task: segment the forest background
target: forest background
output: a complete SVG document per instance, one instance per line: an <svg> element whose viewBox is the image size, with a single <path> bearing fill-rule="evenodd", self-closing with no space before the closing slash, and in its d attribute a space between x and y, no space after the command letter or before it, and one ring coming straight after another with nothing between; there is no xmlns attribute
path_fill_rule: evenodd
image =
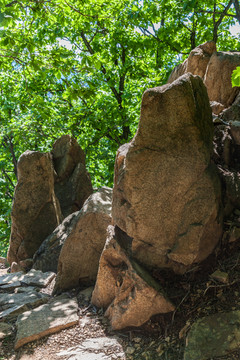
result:
<svg viewBox="0 0 240 360"><path fill-rule="evenodd" d="M218 50L240 50L240 35L232 33L233 26L240 25L240 11L239 0L140 0L16 0L12 1L0 0L0 255L5 256L8 245L11 223L10 215L15 186L17 181L17 160L25 150L49 151L57 138L64 134L75 136L86 154L86 163L94 186L98 187L103 185L112 186L115 155L118 147L132 138L136 130L140 113L141 98L145 89L164 84L174 66L184 60L192 49L206 41L215 40ZM240 86L240 73L236 73L235 82Z"/></svg>

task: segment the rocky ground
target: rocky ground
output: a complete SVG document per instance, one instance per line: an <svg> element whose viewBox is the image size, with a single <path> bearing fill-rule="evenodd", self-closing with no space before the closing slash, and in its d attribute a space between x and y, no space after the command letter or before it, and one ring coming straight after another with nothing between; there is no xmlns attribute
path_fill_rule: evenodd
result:
<svg viewBox="0 0 240 360"><path fill-rule="evenodd" d="M182 360L184 356L185 341L189 330L196 320L211 314L222 313L240 310L240 243L236 241L232 243L222 243L211 257L200 266L187 273L182 277L167 273L156 271L152 274L165 286L171 299L176 305L175 312L164 315L155 316L140 328L129 328L122 331L112 331L107 320L103 315L103 309L98 309L90 304L90 290L84 293L79 289L75 289L67 293L70 299L76 295L78 302L78 310L79 320L77 325L22 346L18 351L14 351L14 345L16 334L15 323L10 321L12 328L11 334L0 341L0 360L38 360L43 359L54 360L58 359L81 360L108 360L112 359L145 360L152 360L156 359L165 360ZM235 350L227 355L220 357L212 357L212 359L232 360L240 359L240 350ZM227 278L223 277L219 279L210 277L217 270L227 274ZM51 295L54 283L52 282L42 291ZM0 275L6 273L7 269L0 269Z"/></svg>

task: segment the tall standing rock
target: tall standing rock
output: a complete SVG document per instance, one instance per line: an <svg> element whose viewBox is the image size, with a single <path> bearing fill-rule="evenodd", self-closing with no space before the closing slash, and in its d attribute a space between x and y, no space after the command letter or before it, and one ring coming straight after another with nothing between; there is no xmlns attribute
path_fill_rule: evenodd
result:
<svg viewBox="0 0 240 360"><path fill-rule="evenodd" d="M7 258L9 263L16 262L32 257L43 241L59 224L62 216L59 204L54 192L54 173L50 154L31 151L27 151L20 156L18 163L18 182L15 189L14 198L12 209L12 224L10 240L10 245Z"/></svg>
<svg viewBox="0 0 240 360"><path fill-rule="evenodd" d="M81 209L85 200L93 193L93 190L90 177L85 166L85 154L77 142L76 139L68 135L64 135L54 143L52 152L54 167L57 175L55 181L55 193L59 200L64 218L70 214Z"/></svg>
<svg viewBox="0 0 240 360"><path fill-rule="evenodd" d="M140 121L138 130L132 142L121 147L118 152L115 165L115 174L113 198L113 222L132 239L132 256L148 267L168 267L177 272L183 272L193 264L202 261L211 253L218 242L222 233L221 216L220 182L215 167L210 160L212 150L213 128L210 106L206 90L200 77L187 73L171 84L147 90L143 96Z"/></svg>

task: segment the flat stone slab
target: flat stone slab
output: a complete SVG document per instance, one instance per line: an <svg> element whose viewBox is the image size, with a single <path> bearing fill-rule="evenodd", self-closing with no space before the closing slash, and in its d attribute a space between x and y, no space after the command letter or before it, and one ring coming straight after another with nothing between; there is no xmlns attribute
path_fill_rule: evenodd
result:
<svg viewBox="0 0 240 360"><path fill-rule="evenodd" d="M17 272L15 273L8 273L0 276L0 286L16 282L22 280L24 276L24 273L22 272Z"/></svg>
<svg viewBox="0 0 240 360"><path fill-rule="evenodd" d="M14 289L22 286L22 283L19 281L14 281L16 282L12 282L2 285L1 287L0 285L0 290L2 290L6 292L10 292L16 290Z"/></svg>
<svg viewBox="0 0 240 360"><path fill-rule="evenodd" d="M63 295L56 298L49 303L41 306L36 309L26 312L18 316L17 322L16 324L17 328L17 332L15 346L15 350L16 350L25 344L29 342L34 341L48 335L69 327L78 323L79 318L77 313L78 307L77 299L75 298L70 299L67 295Z"/></svg>
<svg viewBox="0 0 240 360"><path fill-rule="evenodd" d="M24 305L16 305L12 307L0 312L0 320L4 319L5 320L6 320L12 317L15 317L24 312L28 310L28 309L27 305L23 304Z"/></svg>
<svg viewBox="0 0 240 360"><path fill-rule="evenodd" d="M19 272L7 274L0 276L0 288L1 290L2 286L9 285L11 284L21 282L19 283L25 284L31 286L45 287L55 278L56 274L52 272L47 272L43 273L42 271L33 269L26 274L22 273L24 272Z"/></svg>
<svg viewBox="0 0 240 360"><path fill-rule="evenodd" d="M76 347L72 347L66 350L60 352L55 355L59 356L67 356L68 360L106 360L119 359L123 360L126 359L123 349L121 345L116 337L100 337L98 338L93 338L85 340L82 344Z"/></svg>
<svg viewBox="0 0 240 360"><path fill-rule="evenodd" d="M28 272L28 273L24 275L23 279L21 281L25 284L32 286L45 287L55 278L56 274L53 272L47 272L43 273L42 271L33 269Z"/></svg>
<svg viewBox="0 0 240 360"><path fill-rule="evenodd" d="M12 326L6 323L2 322L0 322L0 340L1 340L7 336L11 334L12 330Z"/></svg>
<svg viewBox="0 0 240 360"><path fill-rule="evenodd" d="M233 311L228 313L219 313L197 320L192 326L188 334L186 341L186 346L184 356L184 360L206 360L214 357L227 355L231 352L240 348L240 311Z"/></svg>
<svg viewBox="0 0 240 360"><path fill-rule="evenodd" d="M31 286L27 286L27 287L22 286L20 287L15 289L15 293L33 293L34 291L39 292L40 290L39 288Z"/></svg>
<svg viewBox="0 0 240 360"><path fill-rule="evenodd" d="M4 319L9 317L18 315L20 313L29 309L29 307L36 307L48 301L49 297L48 295L44 294L34 291L30 292L32 293L17 293L9 294L7 293L1 294L0 299L0 319Z"/></svg>

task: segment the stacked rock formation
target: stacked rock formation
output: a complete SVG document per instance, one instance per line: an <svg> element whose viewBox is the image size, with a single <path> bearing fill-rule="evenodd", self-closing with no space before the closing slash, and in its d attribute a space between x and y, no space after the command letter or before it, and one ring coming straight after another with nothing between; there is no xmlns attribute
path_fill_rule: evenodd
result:
<svg viewBox="0 0 240 360"><path fill-rule="evenodd" d="M85 167L85 155L75 139L68 135L64 135L54 143L52 154L33 151L27 151L19 157L18 166L18 182L15 191L12 209L12 226L11 231L10 244L7 257L10 264L14 262L18 263L22 260L32 258L34 254L39 248L42 243L54 230L68 214L80 209L84 202L93 191L90 178Z"/></svg>
<svg viewBox="0 0 240 360"><path fill-rule="evenodd" d="M132 256L150 268L157 267L167 267L179 272L183 272L192 265L205 259L213 250L220 238L222 230L221 221L221 197L220 184L215 165L211 163L210 157L212 152L213 127L211 111L206 90L200 77L187 73L171 84L145 91L142 102L141 115L138 130L132 142L120 148L117 155L115 169L115 179L113 199L113 222L132 238Z"/></svg>
<svg viewBox="0 0 240 360"><path fill-rule="evenodd" d="M188 58L181 64L174 68L168 80L169 84L179 77L188 72L192 73L194 75L198 75L202 77L205 86L206 86L208 94L214 113L219 113L224 109L229 107L233 102L239 92L239 87L232 87L231 80L231 76L234 69L238 66L240 66L240 52L228 52L218 51L217 53L216 44L212 41L210 41L200 45L191 51Z"/></svg>
<svg viewBox="0 0 240 360"><path fill-rule="evenodd" d="M112 215L114 224L101 257L97 280L92 299L93 304L106 308L106 313L114 329L141 325L154 314L172 311L174 307L161 290L156 288L150 275L144 268L150 270L154 268L169 268L178 273L183 273L193 265L202 261L211 253L221 237L222 231L221 198L221 188L216 166L211 162L213 134L213 126L211 110L206 89L201 78L187 73L171 84L147 90L143 95L139 126L135 136L131 142L120 147L116 156Z"/></svg>

